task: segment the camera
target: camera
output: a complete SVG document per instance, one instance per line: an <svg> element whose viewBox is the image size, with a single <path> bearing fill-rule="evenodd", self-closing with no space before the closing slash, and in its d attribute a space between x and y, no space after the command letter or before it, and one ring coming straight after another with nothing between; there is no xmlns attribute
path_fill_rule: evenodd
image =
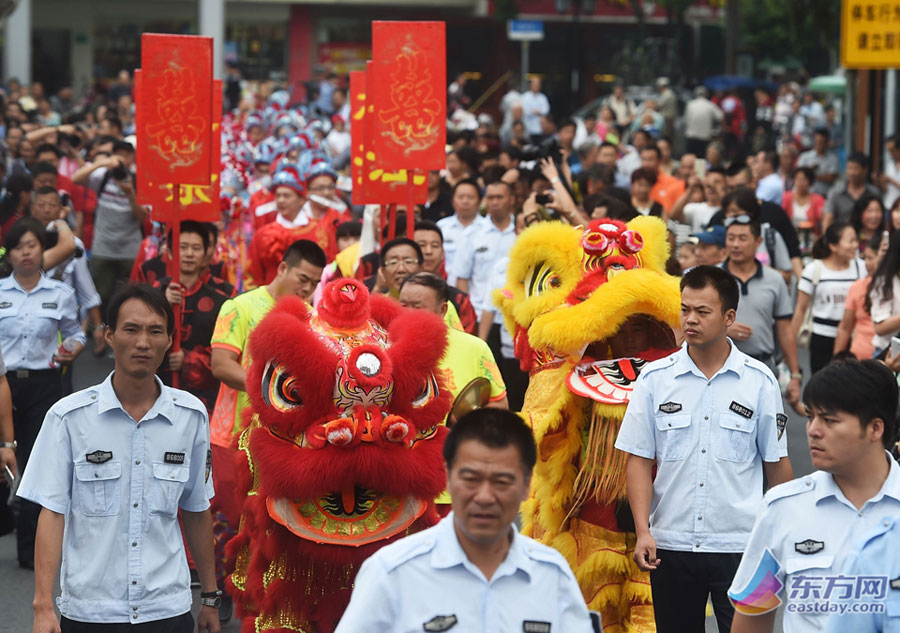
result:
<svg viewBox="0 0 900 633"><path fill-rule="evenodd" d="M531 161L537 161L546 158L551 158L558 166L562 161L562 151L558 139L551 137L538 144L530 144L521 148L521 160L526 162Z"/></svg>
<svg viewBox="0 0 900 633"><path fill-rule="evenodd" d="M117 166L111 169L110 172L112 178L117 181L122 181L127 180L129 176L129 172L127 168L120 162Z"/></svg>
<svg viewBox="0 0 900 633"><path fill-rule="evenodd" d="M553 202L553 198L552 195L545 193L537 194L535 199L538 204L544 206Z"/></svg>

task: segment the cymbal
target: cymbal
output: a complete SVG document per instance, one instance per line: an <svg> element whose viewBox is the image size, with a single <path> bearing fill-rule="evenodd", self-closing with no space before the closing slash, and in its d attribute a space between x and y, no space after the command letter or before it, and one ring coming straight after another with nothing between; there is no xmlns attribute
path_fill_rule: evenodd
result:
<svg viewBox="0 0 900 633"><path fill-rule="evenodd" d="M472 380L462 389L453 402L448 420L448 428L454 422L464 415L472 411L485 407L490 399L491 386L489 380L483 377L477 377Z"/></svg>

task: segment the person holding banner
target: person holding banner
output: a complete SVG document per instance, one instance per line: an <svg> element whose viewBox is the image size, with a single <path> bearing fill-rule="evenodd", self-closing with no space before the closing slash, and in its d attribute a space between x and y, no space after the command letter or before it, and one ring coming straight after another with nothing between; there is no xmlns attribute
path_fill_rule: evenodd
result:
<svg viewBox="0 0 900 633"><path fill-rule="evenodd" d="M306 186L296 166L288 165L281 168L273 178L273 187L278 214L275 221L257 229L250 246L250 265L246 282L249 287L259 287L271 283L275 278L288 245L298 240L309 240L315 242L324 253L326 262L331 260L337 255L336 226L340 219L336 211L331 209L321 212L322 205L306 205Z"/></svg>

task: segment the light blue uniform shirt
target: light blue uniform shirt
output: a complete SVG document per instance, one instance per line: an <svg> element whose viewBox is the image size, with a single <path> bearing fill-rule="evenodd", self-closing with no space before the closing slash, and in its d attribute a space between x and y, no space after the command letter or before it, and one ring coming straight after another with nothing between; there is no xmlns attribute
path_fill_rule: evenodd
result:
<svg viewBox="0 0 900 633"><path fill-rule="evenodd" d="M507 256L516 238L515 227L515 219L511 215L509 224L501 231L489 217L461 243L454 259L455 278L469 280L469 295L480 322L482 312L494 308L490 295L492 289L492 275L494 266L498 259Z"/></svg>
<svg viewBox="0 0 900 633"><path fill-rule="evenodd" d="M900 515L889 518L884 518L872 533L862 539L859 544L847 558L848 564L842 572L846 575L865 577L883 576L885 580L884 611L880 613L831 614L827 622L826 633L843 633L850 630L856 633L900 633Z"/></svg>
<svg viewBox="0 0 900 633"><path fill-rule="evenodd" d="M123 409L112 386L112 373L103 383L72 394L56 403L47 413L18 490L19 496L65 516L58 608L64 616L74 621L116 623L154 621L183 614L191 609L190 577L177 515L178 509L197 513L207 509L213 493L210 465L209 426L205 406L192 394L165 386L156 378L161 395L138 423Z"/></svg>
<svg viewBox="0 0 900 633"><path fill-rule="evenodd" d="M700 371L689 356L687 344L670 356L646 365L637 380L615 446L628 453L657 461L650 518L650 530L659 548L677 551L696 552L739 553L743 551L755 519L763 504L763 461L776 462L787 455L783 408L779 386L767 366L740 352L730 339L731 351L723 367L710 380Z"/></svg>
<svg viewBox="0 0 900 633"><path fill-rule="evenodd" d="M869 534L887 518L900 516L900 466L885 452L890 462L890 471L880 490L858 510L845 496L830 473L819 471L772 488L765 496L765 507L758 517L728 594L740 610L741 601L761 601L771 595L758 590L754 598L752 586L758 570L770 572L782 586L777 595L786 605L783 623L784 633L814 633L823 630L826 618L824 613L797 612L791 603L804 596L808 600L825 595L827 580L808 580L838 574L849 561L857 540ZM768 569L763 562L767 551L771 556ZM840 630L855 633L860 629L848 627Z"/></svg>
<svg viewBox="0 0 900 633"><path fill-rule="evenodd" d="M472 633L522 632L529 633L590 633L592 629L583 597L572 572L564 558L555 550L520 534L511 526L513 538L508 554L490 580L470 561L458 542L451 513L436 526L400 540L379 550L363 563L356 578L352 597L335 633L405 633L413 631L446 631Z"/></svg>
<svg viewBox="0 0 900 633"><path fill-rule="evenodd" d="M472 223L466 226L462 225L455 213L453 215L440 219L437 223L442 232L445 270L448 276L447 281L450 286L456 286L455 257L471 234L489 220L485 216L477 215Z"/></svg>
<svg viewBox="0 0 900 633"><path fill-rule="evenodd" d="M76 255L72 257L47 273L48 277L64 282L75 290L77 303L80 310L80 317L86 316L87 311L101 305L101 299L93 281L88 268L86 251L83 242L75 236Z"/></svg>
<svg viewBox="0 0 900 633"><path fill-rule="evenodd" d="M73 337L83 345L87 340L78 320L78 310L74 290L65 284L42 275L36 286L29 293L23 289L13 274L0 280L0 345L8 370L50 370L52 359L60 346L59 333L65 338Z"/></svg>

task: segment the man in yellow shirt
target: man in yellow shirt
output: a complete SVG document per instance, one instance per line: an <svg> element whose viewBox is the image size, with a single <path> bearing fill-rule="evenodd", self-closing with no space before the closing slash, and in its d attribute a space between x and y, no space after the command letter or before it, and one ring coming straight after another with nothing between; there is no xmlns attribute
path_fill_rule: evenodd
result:
<svg viewBox="0 0 900 633"><path fill-rule="evenodd" d="M506 389L498 367L487 343L481 339L456 328L447 326L447 348L438 368L454 400L467 384L477 377L485 377L491 384L489 407L504 409L508 409ZM446 282L435 274L419 272L407 277L400 286L399 301L405 308L428 310L444 318L448 308L448 287ZM445 490L437 499L438 510L443 516L449 510L450 496Z"/></svg>
<svg viewBox="0 0 900 633"><path fill-rule="evenodd" d="M301 239L292 243L285 251L273 282L241 294L225 302L220 309L211 341L211 369L214 376L222 382L210 422L210 439L212 455L214 485L219 492L212 502L213 519L216 524L216 556L217 572L223 571L224 545L238 527L241 500L234 498L234 477L232 437L244 427L243 412L251 406L246 390L246 376L251 360L247 347L249 335L282 296L296 295L308 302L319 282L326 262L326 255L319 245L309 240Z"/></svg>
<svg viewBox="0 0 900 633"><path fill-rule="evenodd" d="M479 338L452 327L448 327L448 343L446 352L439 365L454 399L472 379L479 377L487 378L491 384L490 402L488 406L507 409L508 405L505 386L496 363L490 350L485 342ZM417 273L407 277L400 288L399 301L404 307L429 311L443 317L448 309L447 286L445 281L432 273Z"/></svg>

